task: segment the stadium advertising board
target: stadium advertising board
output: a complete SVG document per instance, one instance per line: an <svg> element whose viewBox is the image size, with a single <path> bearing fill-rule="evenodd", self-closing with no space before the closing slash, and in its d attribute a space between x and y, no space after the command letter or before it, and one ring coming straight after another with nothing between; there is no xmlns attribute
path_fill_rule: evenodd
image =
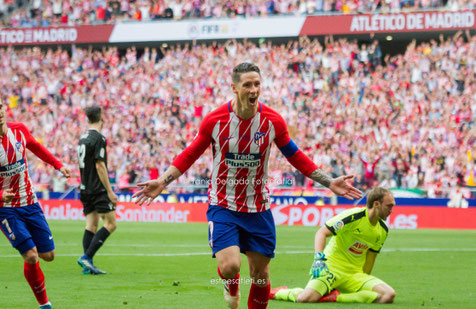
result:
<svg viewBox="0 0 476 309"><path fill-rule="evenodd" d="M232 19L215 19L172 21L150 22L121 24L117 24L112 33L110 43L131 42L165 41L184 40L203 40L216 39L239 38L283 37L293 37L298 35L306 18L304 17L276 17L272 18L260 18L244 19L240 18Z"/></svg>
<svg viewBox="0 0 476 309"><path fill-rule="evenodd" d="M112 31L114 27L113 25L105 25L91 26L66 27L53 27L31 28L4 28L0 29L0 46L15 45L35 45L58 44L89 43L104 42L108 42Z"/></svg>
<svg viewBox="0 0 476 309"><path fill-rule="evenodd" d="M287 37L292 37L308 35L380 33L425 31L437 31L467 29L475 29L476 10L451 12L437 11L407 13L343 15L259 18L245 19L196 20L194 21L156 22L125 24L117 24L109 41L114 43L125 42L167 41L182 40L202 40L236 38Z"/></svg>
<svg viewBox="0 0 476 309"><path fill-rule="evenodd" d="M391 228L404 229L430 228L435 229L476 229L476 208L460 209L448 208L444 207L418 206L398 206L393 209L392 215L387 219L387 225ZM354 206L343 205L329 206L280 205L272 207L274 219L277 225L288 225L321 226L330 218L344 210Z"/></svg>
<svg viewBox="0 0 476 309"><path fill-rule="evenodd" d="M396 206L387 223L390 228L403 229L431 228L438 229L476 229L476 208L456 209L443 207L419 206ZM116 209L117 221L150 222L176 222L180 223L193 222L203 223L207 222L206 215L208 204L204 203L154 203L149 206L139 206L131 202L119 202ZM330 218L344 210L353 207L348 205L325 206L307 205L283 205L271 205L274 218L277 225L293 225L316 226L322 225ZM47 219L70 220L84 220L81 201L77 200L43 200L41 203Z"/></svg>
<svg viewBox="0 0 476 309"><path fill-rule="evenodd" d="M36 45L59 44L88 43L119 43L203 40L238 38L253 38L294 37L306 35L352 34L427 31L439 31L465 29L476 29L476 10L451 12L436 11L384 14L336 15L320 16L293 16L258 18L212 19L126 23L121 23L113 25L90 25L71 27L13 28L0 28L0 46L17 45Z"/></svg>
<svg viewBox="0 0 476 309"><path fill-rule="evenodd" d="M440 11L404 13L386 14L369 14L351 15L329 16L312 16L307 18L301 30L300 35L318 35L341 34L381 33L404 32L427 31L439 31L465 29L476 29L475 19L476 15L476 10L470 11L444 12Z"/></svg>

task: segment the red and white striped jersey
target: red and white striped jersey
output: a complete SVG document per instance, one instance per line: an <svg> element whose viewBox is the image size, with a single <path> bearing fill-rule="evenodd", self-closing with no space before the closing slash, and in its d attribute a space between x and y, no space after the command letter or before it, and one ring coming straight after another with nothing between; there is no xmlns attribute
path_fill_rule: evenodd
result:
<svg viewBox="0 0 476 309"><path fill-rule="evenodd" d="M21 207L30 205L36 203L37 199L34 191L33 191L26 160L26 148L30 150L38 157L47 163L53 166L58 170L62 167L62 163L57 160L46 148L36 141L23 123L7 123L7 133L1 138L2 146L0 149L0 187L2 192L8 189L12 189L15 194L14 198L10 202L5 203L0 198L0 207Z"/></svg>
<svg viewBox="0 0 476 309"><path fill-rule="evenodd" d="M257 114L253 117L245 120L238 117L232 110L231 101L213 111L204 118L201 124L197 135L191 144L173 161L172 165L178 168L182 174L192 165L211 143L213 152L213 167L209 191L209 203L239 212L261 212L270 208L269 190L266 186L268 171L268 162L271 146L273 142L277 145L288 160L300 171L307 176L318 167L311 160L300 151L290 138L283 118L276 112L260 102Z"/></svg>

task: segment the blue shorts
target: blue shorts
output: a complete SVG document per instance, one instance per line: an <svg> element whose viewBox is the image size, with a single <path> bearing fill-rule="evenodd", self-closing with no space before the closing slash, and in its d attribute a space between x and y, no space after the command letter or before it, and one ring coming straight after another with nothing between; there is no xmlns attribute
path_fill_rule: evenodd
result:
<svg viewBox="0 0 476 309"><path fill-rule="evenodd" d="M9 240L14 248L15 248L22 254L23 254L36 246L39 253L49 252L55 249L53 237L43 212L39 204L37 203L28 206L15 208L0 207L0 228Z"/></svg>
<svg viewBox="0 0 476 309"><path fill-rule="evenodd" d="M274 221L271 210L267 210L259 213L245 213L232 211L222 207L210 205L207 211L207 216L209 228L209 244L213 252L213 258L217 252L231 246L239 246L241 254L247 251L258 252L268 257L273 258L276 245L276 234Z"/></svg>

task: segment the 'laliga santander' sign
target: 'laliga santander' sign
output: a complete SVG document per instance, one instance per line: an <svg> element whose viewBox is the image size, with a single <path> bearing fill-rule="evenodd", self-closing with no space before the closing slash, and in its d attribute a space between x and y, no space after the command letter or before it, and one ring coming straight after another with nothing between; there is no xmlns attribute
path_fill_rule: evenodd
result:
<svg viewBox="0 0 476 309"><path fill-rule="evenodd" d="M387 223L390 228L403 229L431 228L436 229L476 229L476 208L458 209L442 207L424 206L395 206L392 215L388 218ZM208 204L204 203L153 203L149 206L139 206L131 202L119 202L116 209L117 221L150 222L175 222L179 223L194 222L207 223L206 214ZM327 206L305 205L272 205L271 207L276 225L290 225L321 226L330 218L344 210L353 207L346 205ZM84 220L81 201L77 200L45 200L40 201L47 219L72 220Z"/></svg>

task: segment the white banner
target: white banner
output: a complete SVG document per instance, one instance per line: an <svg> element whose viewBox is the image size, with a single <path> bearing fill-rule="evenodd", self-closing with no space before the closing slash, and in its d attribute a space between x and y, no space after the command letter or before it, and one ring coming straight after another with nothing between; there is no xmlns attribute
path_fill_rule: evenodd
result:
<svg viewBox="0 0 476 309"><path fill-rule="evenodd" d="M187 21L168 21L116 24L110 39L110 43L131 42L166 41L183 40L201 40L216 39L239 38L284 37L294 37L298 36L306 18L307 17L272 17L274 18L226 19L218 19Z"/></svg>

